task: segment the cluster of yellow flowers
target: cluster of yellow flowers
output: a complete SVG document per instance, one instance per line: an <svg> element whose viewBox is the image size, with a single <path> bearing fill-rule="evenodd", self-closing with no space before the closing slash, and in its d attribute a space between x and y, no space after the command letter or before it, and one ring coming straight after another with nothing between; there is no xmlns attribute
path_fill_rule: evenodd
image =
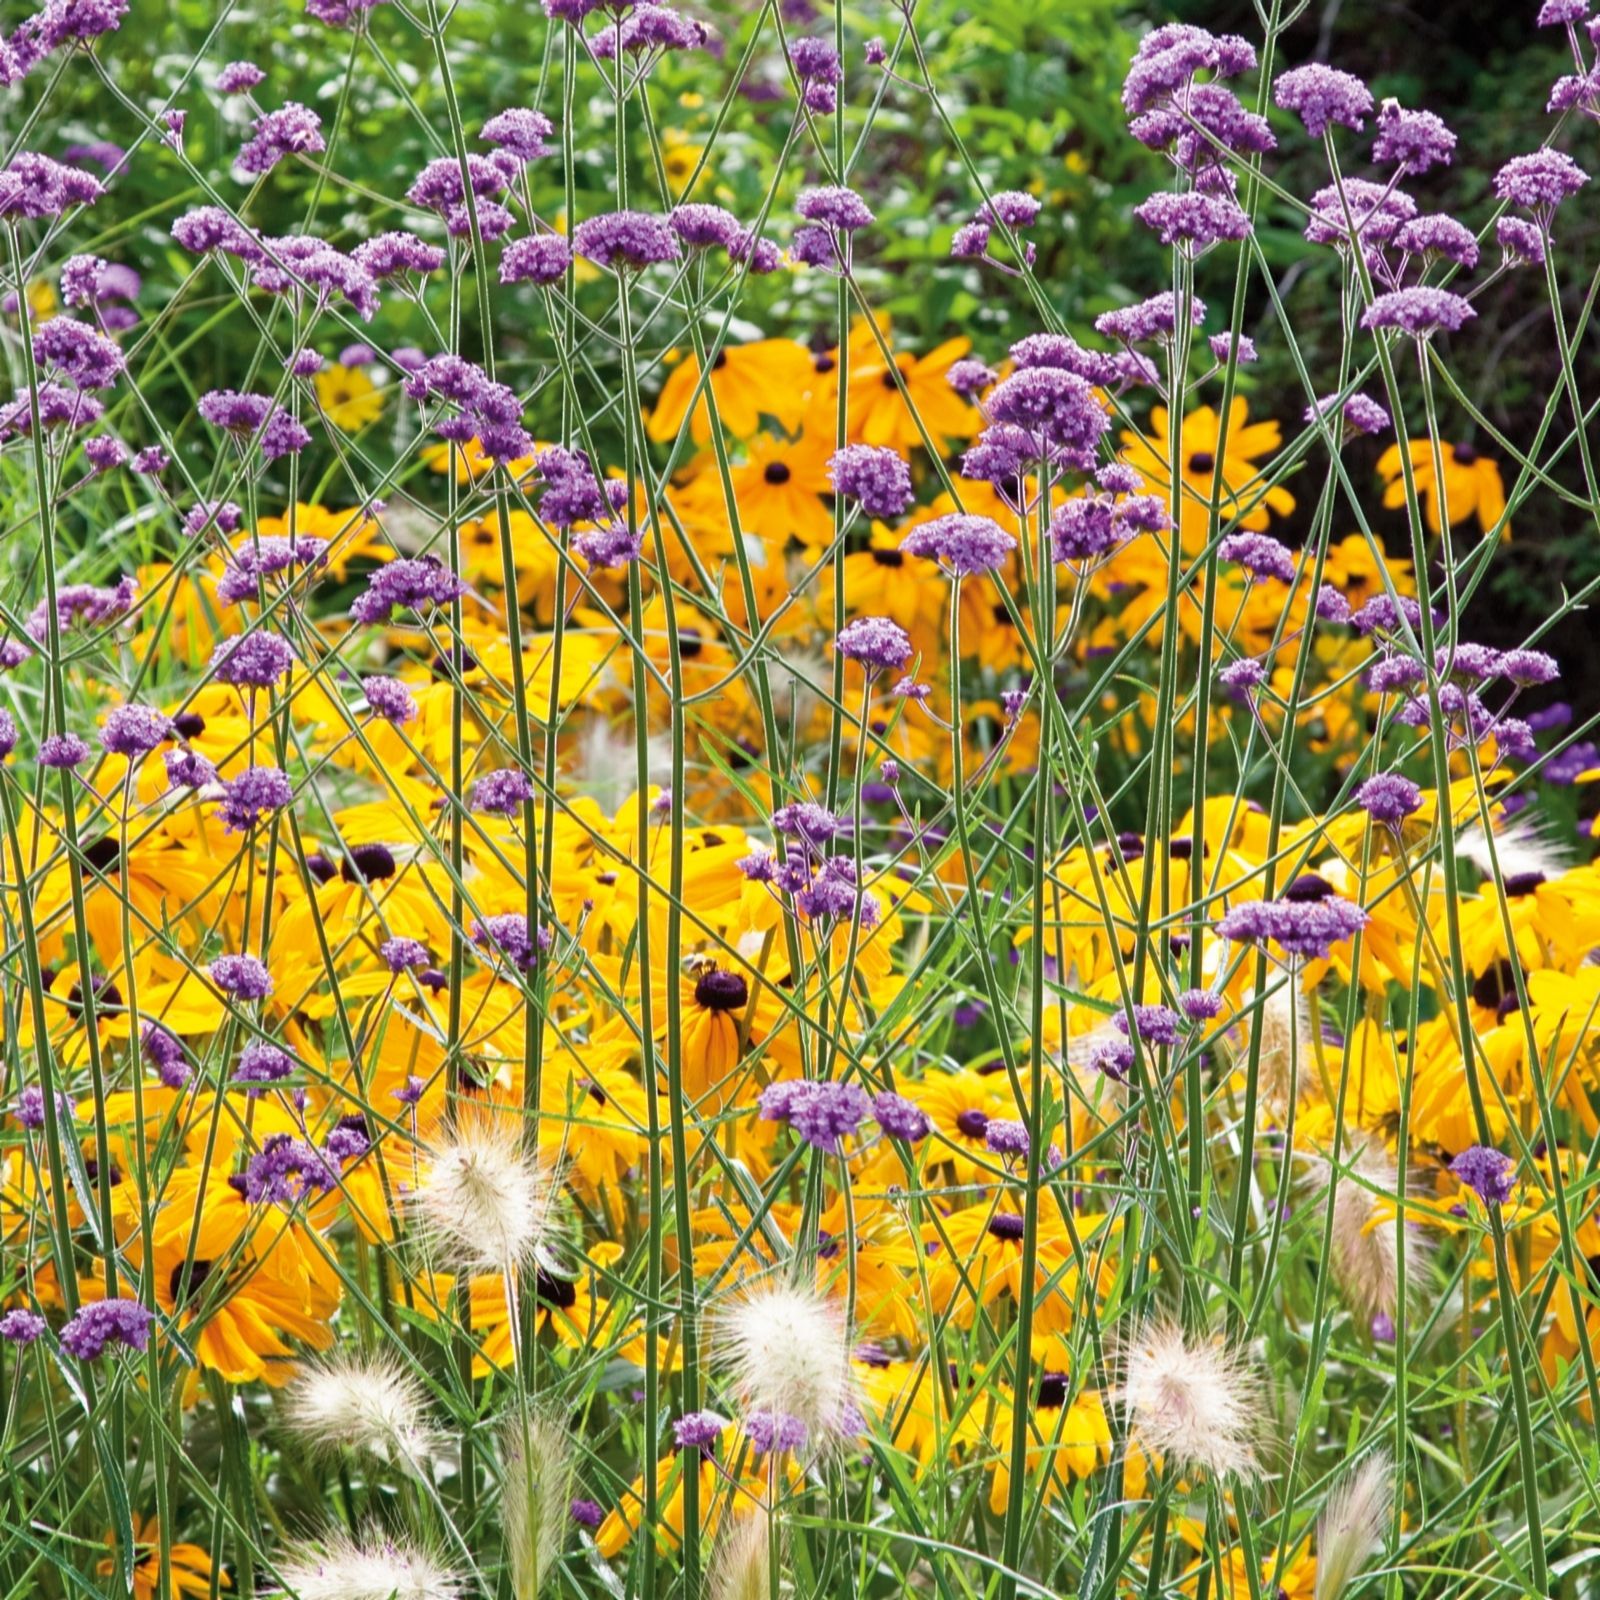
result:
<svg viewBox="0 0 1600 1600"><path fill-rule="evenodd" d="M6 991L14 1060L42 1062L62 1099L11 1100L0 1166L5 1305L54 1317L125 1296L157 1312L152 1356L194 1404L207 1383L285 1385L350 1325L378 1318L419 1351L465 1339L472 1374L491 1383L533 1357L569 1374L617 1363L671 1379L699 1330L649 1297L640 1254L655 1236L682 1306L711 1307L785 1273L848 1331L850 1424L912 1475L936 1461L984 1475L997 1514L1023 1469L1045 1502L1108 1470L1131 1501L1165 1465L1195 1477L1227 1466L1132 1393L1122 1423L1104 1339L1161 1273L1192 1271L1200 1228L1229 1233L1235 1258L1278 1250L1283 1218L1219 1217L1214 1171L1250 1168L1274 1209L1311 1187L1330 1216L1337 1287L1376 1361L1431 1270L1404 1231L1472 1253L1471 1296L1498 1294L1482 1185L1449 1170L1460 1152L1492 1141L1519 1163L1501 1211L1520 1287L1555 1280L1542 1347L1547 1381L1562 1384L1600 1331L1583 1261L1600 1255L1592 1201L1571 1234L1550 1201L1595 1133L1600 871L1551 854L1494 796L1506 773L1492 738L1455 742L1449 791L1422 789L1398 821L1352 806L1287 821L1231 794L1206 798L1167 838L1094 831L1089 789L1070 798L1090 820L1034 869L999 819L1038 761L1040 707L1005 703L1029 659L1025 555L958 586L960 662L949 659L951 584L937 561L901 550L906 532L958 507L938 491L901 523L842 534L828 467L841 406L851 440L915 455L974 435L980 416L946 381L964 339L919 358L875 358L886 331L861 328L842 397L834 354L778 338L726 349L709 377L714 419L687 353L668 372L645 433L696 447L655 505L634 510L661 528L664 569L646 552L640 589L583 562L524 505L475 496L488 462L448 445L432 460L463 496L453 558L466 594L407 625L354 628L337 607L374 563L409 555L426 533L379 508L302 505L217 538L203 561L141 568L142 617L123 642L159 683L180 683L266 615L294 642L295 665L269 688L207 679L163 703L165 754L196 758L204 777L178 789L154 751L104 757L66 792L16 790L2 913L38 983L33 1005ZM1172 460L1183 462L1176 610L1164 538L1140 539L1056 580L1072 658L1109 761L1135 761L1156 732L1156 691L1100 663L1181 629L1184 652L1271 659L1263 685L1179 715L1186 746L1279 741L1291 705L1300 749L1349 776L1396 693L1371 681L1384 634L1313 626L1327 589L1351 612L1413 592L1411 567L1354 533L1282 581L1207 559L1217 522L1260 531L1295 505L1258 467L1282 439L1238 401L1123 434L1121 458L1164 496ZM649 1511L664 1546L778 1493L757 1411L596 1488L595 1547L615 1558ZM474 1139L493 1151L509 1127L528 1133L510 1168L538 1172L548 1205L532 1249L461 1251L423 1222L447 1158L470 1189ZM841 621L888 617L913 643L918 694L829 658ZM1230 910L1275 901L1361 908L1320 945L1218 927ZM1194 1208L1158 1238L1126 1195L1150 1140ZM782 840L793 854L846 861L847 916L781 887ZM266 577L242 604L218 590L261 540L313 541L317 559ZM1315 1553L1302 1533L1261 1566L1282 1593L1313 1594ZM1161 1343L1145 1353L1159 1383L1193 1383L1207 1348ZM376 420L382 395L347 384L323 401L351 429ZM960 507L1029 537L1000 494L968 483ZM247 989L218 977L216 955L256 957L269 981ZM1032 1373L1021 1401L1009 1377L1024 1326ZM1453 950L1469 973L1470 1003L1450 1004ZM1446 831L1479 886L1436 860ZM1242 1556L1221 1579L1242 1595L1257 1581ZM1008 953L1042 993L995 973ZM293 793L251 798L269 768ZM177 1587L206 1592L198 1551ZM834 744L828 771L798 758Z"/></svg>

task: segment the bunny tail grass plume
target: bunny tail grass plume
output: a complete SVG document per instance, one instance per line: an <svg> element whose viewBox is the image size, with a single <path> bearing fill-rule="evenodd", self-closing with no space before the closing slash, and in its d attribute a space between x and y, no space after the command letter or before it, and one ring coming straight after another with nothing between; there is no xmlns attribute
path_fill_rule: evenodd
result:
<svg viewBox="0 0 1600 1600"><path fill-rule="evenodd" d="M1311 1060L1313 1024L1306 999L1292 979L1271 984L1256 1007L1254 991L1248 992L1243 1003L1250 1029L1260 1030L1258 1094L1260 1107L1280 1117L1292 1102L1298 1102L1302 1093L1302 1069ZM1240 1070L1249 1068L1248 1046L1239 1053Z"/></svg>
<svg viewBox="0 0 1600 1600"><path fill-rule="evenodd" d="M1470 861L1485 879L1492 880L1496 860L1503 879L1539 876L1547 878L1559 875L1570 865L1570 853L1550 837L1546 826L1539 818L1520 813L1514 817L1496 823L1493 829L1493 853L1482 820L1473 820L1459 830L1455 839L1455 854Z"/></svg>
<svg viewBox="0 0 1600 1600"><path fill-rule="evenodd" d="M712 1335L717 1358L746 1414L758 1412L799 1422L811 1449L820 1451L859 1430L860 1419L850 1361L850 1342L844 1316L838 1306L812 1289L770 1279L741 1294L714 1315Z"/></svg>
<svg viewBox="0 0 1600 1600"><path fill-rule="evenodd" d="M525 1416L516 1413L505 1420L501 1430L504 1478L502 1520L514 1596L519 1600L535 1600L560 1554L567 1524L574 1467L573 1442L560 1422L547 1414L535 1413Z"/></svg>
<svg viewBox="0 0 1600 1600"><path fill-rule="evenodd" d="M1317 1563L1314 1600L1337 1600L1364 1564L1381 1545L1393 1506L1393 1478L1391 1462L1386 1452L1378 1451L1368 1455L1332 1494L1317 1531Z"/></svg>
<svg viewBox="0 0 1600 1600"><path fill-rule="evenodd" d="M419 1548L373 1528L358 1541L343 1533L333 1534L317 1546L299 1546L278 1566L279 1588L272 1592L298 1600L458 1600L467 1593L467 1579Z"/></svg>
<svg viewBox="0 0 1600 1600"><path fill-rule="evenodd" d="M1399 1295L1399 1267L1393 1218L1383 1219L1380 1209L1385 1198L1397 1201L1403 1188L1398 1170L1380 1143L1358 1135L1348 1135L1348 1171L1340 1175L1336 1187L1331 1164L1317 1159L1312 1166L1312 1181L1324 1192L1333 1187L1332 1264L1335 1279L1348 1305L1366 1319L1394 1317ZM1423 1248L1422 1236L1414 1230L1407 1242L1408 1257Z"/></svg>
<svg viewBox="0 0 1600 1600"><path fill-rule="evenodd" d="M1149 1323L1131 1339L1125 1351L1126 1371L1123 1396L1131 1431L1142 1445L1163 1457L1169 1472L1202 1468L1217 1477L1252 1472L1256 1465L1256 1442L1260 1427L1259 1382L1241 1353L1217 1342L1188 1341L1176 1323Z"/></svg>
<svg viewBox="0 0 1600 1600"><path fill-rule="evenodd" d="M524 1142L519 1126L510 1119L482 1117L460 1122L434 1154L428 1170L412 1197L413 1213L421 1230L442 1262L462 1272L507 1272L538 1257L550 1260L559 1175Z"/></svg>
<svg viewBox="0 0 1600 1600"><path fill-rule="evenodd" d="M284 1392L285 1420L290 1431L315 1453L346 1448L368 1452L384 1460L395 1459L414 1472L424 1473L440 1442L426 1420L427 1401L422 1385L392 1359L355 1354L333 1358L305 1370Z"/></svg>
<svg viewBox="0 0 1600 1600"><path fill-rule="evenodd" d="M774 1562L772 1546L773 1526L766 1512L756 1513L727 1521L713 1551L710 1587L711 1600L777 1600L773 1582ZM777 1571L782 1571L782 1549L777 1554Z"/></svg>

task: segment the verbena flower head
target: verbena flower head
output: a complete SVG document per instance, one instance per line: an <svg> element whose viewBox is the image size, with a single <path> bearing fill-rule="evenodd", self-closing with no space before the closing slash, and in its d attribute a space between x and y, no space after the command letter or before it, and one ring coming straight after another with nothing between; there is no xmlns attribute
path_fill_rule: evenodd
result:
<svg viewBox="0 0 1600 1600"><path fill-rule="evenodd" d="M92 753L88 744L78 735L71 733L51 734L41 741L37 753L38 762L43 767L59 770L70 770L80 765L89 758Z"/></svg>
<svg viewBox="0 0 1600 1600"><path fill-rule="evenodd" d="M1445 290L1426 286L1413 286L1377 296L1362 314L1361 327L1371 330L1396 330L1424 339L1437 331L1457 331L1477 314L1471 303L1462 297Z"/></svg>
<svg viewBox="0 0 1600 1600"><path fill-rule="evenodd" d="M1132 1006L1134 1033L1143 1041L1160 1046L1175 1047L1181 1042L1181 1019L1171 1008L1160 1004ZM1124 1034L1128 1033L1128 1017L1120 1012L1111 1018L1111 1024Z"/></svg>
<svg viewBox="0 0 1600 1600"><path fill-rule="evenodd" d="M1514 1186L1516 1169L1514 1161L1501 1151L1488 1147L1474 1145L1460 1152L1450 1163L1450 1170L1461 1182L1474 1191L1485 1204L1500 1205L1509 1199Z"/></svg>
<svg viewBox="0 0 1600 1600"><path fill-rule="evenodd" d="M1218 680L1225 688L1240 694L1246 694L1260 687L1266 682L1268 675L1266 666L1260 659L1247 657L1230 663L1218 671Z"/></svg>
<svg viewBox="0 0 1600 1600"><path fill-rule="evenodd" d="M909 468L902 455L891 449L858 444L848 445L834 453L828 464L828 476L837 494L859 503L863 512L870 517L883 518L898 516L909 508L915 498Z"/></svg>
<svg viewBox="0 0 1600 1600"><path fill-rule="evenodd" d="M1038 366L1023 369L1002 380L987 396L985 410L994 423L1020 429L1052 452L1059 453L1066 464L1087 471L1095 465L1097 445L1111 426L1109 416L1086 379L1062 367Z"/></svg>
<svg viewBox="0 0 1600 1600"><path fill-rule="evenodd" d="M694 249L721 248L725 250L733 250L741 239L742 228L737 218L723 207L704 203L689 203L677 206L668 214L667 223L685 246Z"/></svg>
<svg viewBox="0 0 1600 1600"><path fill-rule="evenodd" d="M151 753L172 736L171 719L155 709L135 704L128 704L114 709L107 715L100 734L101 746L109 753L135 759Z"/></svg>
<svg viewBox="0 0 1600 1600"><path fill-rule="evenodd" d="M936 560L957 578L998 570L1016 547L1016 539L989 518L973 514L951 513L915 527L901 540L900 549L909 554Z"/></svg>
<svg viewBox="0 0 1600 1600"><path fill-rule="evenodd" d="M1232 196L1209 194L1191 190L1182 192L1157 192L1134 209L1134 217L1157 234L1162 244L1180 246L1192 254L1197 254L1220 242L1241 240L1251 233L1253 224Z"/></svg>
<svg viewBox="0 0 1600 1600"><path fill-rule="evenodd" d="M717 1442L728 1425L727 1420L714 1412L704 1410L685 1414L675 1419L672 1425L675 1443L682 1449L700 1451L707 1450Z"/></svg>
<svg viewBox="0 0 1600 1600"><path fill-rule="evenodd" d="M0 1316L0 1339L14 1346L26 1346L35 1342L48 1330L48 1322L43 1316L24 1307L15 1307Z"/></svg>
<svg viewBox="0 0 1600 1600"><path fill-rule="evenodd" d="M293 155L316 155L326 151L319 115L301 104L291 101L282 107L259 116L252 125L251 137L241 148L236 158L236 165L242 173L252 177L260 177L270 172L283 160Z"/></svg>
<svg viewBox="0 0 1600 1600"><path fill-rule="evenodd" d="M213 652L210 664L211 674L220 682L238 687L261 689L273 687L286 676L294 662L294 650L285 638L264 630L259 630L245 635L220 641Z"/></svg>
<svg viewBox="0 0 1600 1600"><path fill-rule="evenodd" d="M872 671L890 671L904 666L914 654L910 638L897 623L883 617L861 617L847 624L838 634L836 644L839 651L846 659L857 661Z"/></svg>
<svg viewBox="0 0 1600 1600"><path fill-rule="evenodd" d="M927 1136L931 1129L931 1124L925 1112L911 1100L894 1092L882 1091L873 1098L873 1116L885 1134L898 1139L914 1142Z"/></svg>
<svg viewBox="0 0 1600 1600"><path fill-rule="evenodd" d="M677 260L681 253L678 238L666 222L657 216L637 211L625 210L592 217L577 226L572 239L573 253L598 265L616 270L641 270L652 265Z"/></svg>
<svg viewBox="0 0 1600 1600"><path fill-rule="evenodd" d="M1320 63L1314 63L1285 71L1275 80L1273 94L1275 104L1299 116L1311 137L1320 139L1330 127L1338 125L1360 132L1364 127L1366 117L1373 111L1373 99L1370 91L1360 79L1351 74Z"/></svg>
<svg viewBox="0 0 1600 1600"><path fill-rule="evenodd" d="M254 63L247 60L237 60L227 64L218 72L215 82L217 92L226 96L245 94L265 81L266 74Z"/></svg>
<svg viewBox="0 0 1600 1600"><path fill-rule="evenodd" d="M1366 780L1355 792L1354 801L1377 822L1395 826L1421 807L1421 792L1417 785L1399 774L1384 773Z"/></svg>
<svg viewBox="0 0 1600 1600"><path fill-rule="evenodd" d="M974 398L997 381L998 375L989 367L980 361L965 359L952 364L946 375L946 380L953 390L965 398Z"/></svg>
<svg viewBox="0 0 1600 1600"><path fill-rule="evenodd" d="M554 284L565 276L571 264L572 256L566 241L556 234L540 234L517 239L507 245L501 257L498 275L502 284L530 281L542 285Z"/></svg>
<svg viewBox="0 0 1600 1600"><path fill-rule="evenodd" d="M1426 111L1404 109L1394 99L1386 99L1379 109L1377 122L1378 130L1372 153L1374 161L1382 165L1394 165L1403 175L1419 174L1435 166L1450 164L1457 141L1455 135L1437 115Z"/></svg>
<svg viewBox="0 0 1600 1600"><path fill-rule="evenodd" d="M519 812L525 804L535 799L537 791L526 773L519 768L513 767L489 772L476 780L471 795L470 804L474 810L510 816Z"/></svg>
<svg viewBox="0 0 1600 1600"><path fill-rule="evenodd" d="M232 998L249 1002L264 1000L274 992L274 982L267 969L259 959L245 954L226 954L213 959L208 968L211 979L224 994Z"/></svg>
<svg viewBox="0 0 1600 1600"><path fill-rule="evenodd" d="M796 206L799 215L806 221L848 233L867 226L874 221L874 215L860 196L853 190L845 187L834 186L812 188L802 191Z"/></svg>
<svg viewBox="0 0 1600 1600"><path fill-rule="evenodd" d="M401 680L379 676L370 676L362 680L362 691L373 714L397 725L402 725L415 720L418 714L416 702L409 686Z"/></svg>
<svg viewBox="0 0 1600 1600"><path fill-rule="evenodd" d="M466 584L434 557L399 558L378 569L369 577L367 591L350 604L350 617L356 622L366 624L386 622L397 607L427 614L437 607L447 605L466 593Z"/></svg>
<svg viewBox="0 0 1600 1600"><path fill-rule="evenodd" d="M1440 258L1469 270L1476 266L1479 258L1479 249L1476 238L1471 231L1455 219L1446 215L1437 214L1414 217L1397 229L1391 242L1394 249L1402 252Z"/></svg>
<svg viewBox="0 0 1600 1600"><path fill-rule="evenodd" d="M1501 248L1503 264L1509 266L1535 265L1542 266L1545 260L1545 237L1543 231L1535 224L1516 217L1504 216L1496 220L1496 241Z"/></svg>
<svg viewBox="0 0 1600 1600"><path fill-rule="evenodd" d="M539 111L529 108L508 108L490 117L481 128L480 137L483 141L503 148L525 163L543 158L550 153L547 141L553 134L553 127L549 118Z"/></svg>
<svg viewBox="0 0 1600 1600"><path fill-rule="evenodd" d="M1173 291L1163 291L1133 306L1102 314L1094 323L1097 332L1128 344L1170 339L1176 330L1178 315L1178 301ZM1189 317L1195 327L1203 323L1206 313L1205 303L1192 295L1189 300Z"/></svg>
<svg viewBox="0 0 1600 1600"><path fill-rule="evenodd" d="M1190 90L1197 73L1210 71L1223 79L1255 68L1257 55L1248 42L1234 35L1214 35L1200 26L1172 24L1154 29L1141 40L1127 74L1122 93L1123 106L1132 118L1172 102L1182 92Z"/></svg>
<svg viewBox="0 0 1600 1600"><path fill-rule="evenodd" d="M35 152L22 151L0 173L0 219L41 220L58 217L73 207L93 205L105 194L105 186L90 174Z"/></svg>
<svg viewBox="0 0 1600 1600"><path fill-rule="evenodd" d="M442 248L428 244L411 233L403 231L389 231L362 242L351 253L351 260L375 280L384 280L410 273L424 275L437 271L445 262L445 253Z"/></svg>
<svg viewBox="0 0 1600 1600"><path fill-rule="evenodd" d="M1227 535L1221 542L1218 549L1219 557L1224 561L1237 563L1249 572L1254 582L1261 583L1273 578L1292 585L1297 573L1296 561L1288 549L1270 535L1253 533Z"/></svg>
<svg viewBox="0 0 1600 1600"><path fill-rule="evenodd" d="M758 1098L761 1118L788 1124L806 1143L829 1154L837 1153L841 1139L854 1133L872 1113L872 1101L858 1084L828 1081L784 1080L769 1085Z"/></svg>
<svg viewBox="0 0 1600 1600"><path fill-rule="evenodd" d="M1340 410L1345 434L1351 436L1374 435L1387 432L1392 425L1389 413L1382 405L1363 394L1354 394L1346 398ZM1323 396L1305 410L1304 419L1308 424L1323 416L1338 403L1338 396Z"/></svg>
<svg viewBox="0 0 1600 1600"><path fill-rule="evenodd" d="M1546 215L1589 182L1589 174L1565 153L1550 147L1508 160L1495 174L1494 191L1499 198L1515 205Z"/></svg>
<svg viewBox="0 0 1600 1600"><path fill-rule="evenodd" d="M1248 942L1275 942L1291 955L1311 959L1325 959L1334 944L1347 941L1368 924L1368 913L1360 906L1336 896L1324 881L1308 874L1289 886L1280 899L1248 901L1229 910L1217 923L1217 931L1225 939Z"/></svg>
<svg viewBox="0 0 1600 1600"><path fill-rule="evenodd" d="M1311 199L1311 214L1303 233L1309 242L1349 248L1353 238L1364 250L1387 242L1402 224L1418 214L1415 200L1403 191L1362 179L1346 178L1341 185L1331 185L1317 191Z"/></svg>
<svg viewBox="0 0 1600 1600"><path fill-rule="evenodd" d="M704 24L681 15L669 7L646 0L635 0L633 7L620 23L608 26L595 35L591 47L597 59L612 60L621 52L652 59L669 50L682 50L704 47L711 38L711 32Z"/></svg>
<svg viewBox="0 0 1600 1600"><path fill-rule="evenodd" d="M994 1118L988 1121L984 1130L985 1146L991 1153L1007 1158L1023 1158L1029 1153L1030 1139L1026 1125L1021 1120Z"/></svg>
<svg viewBox="0 0 1600 1600"><path fill-rule="evenodd" d="M63 1326L60 1336L61 1349L80 1360L91 1361L100 1358L110 1347L121 1346L139 1353L147 1348L155 1313L135 1300L117 1298L94 1302L84 1306Z"/></svg>

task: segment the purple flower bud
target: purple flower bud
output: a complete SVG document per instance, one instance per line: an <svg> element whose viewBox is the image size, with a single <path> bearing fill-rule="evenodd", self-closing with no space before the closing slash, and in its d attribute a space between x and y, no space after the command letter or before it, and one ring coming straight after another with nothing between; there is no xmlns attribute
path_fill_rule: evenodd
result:
<svg viewBox="0 0 1600 1600"><path fill-rule="evenodd" d="M727 1425L726 1420L709 1410L686 1414L676 1419L673 1424L674 1440L681 1449L704 1450L716 1443Z"/></svg>
<svg viewBox="0 0 1600 1600"><path fill-rule="evenodd" d="M246 94L265 80L265 73L251 61L241 60L228 63L219 71L215 84L217 91L224 95Z"/></svg>
<svg viewBox="0 0 1600 1600"><path fill-rule="evenodd" d="M111 1299L84 1305L62 1328L60 1338L62 1349L82 1361L98 1359L109 1345L120 1344L139 1353L146 1349L154 1316L150 1309L135 1301L123 1299Z"/></svg>
<svg viewBox="0 0 1600 1600"><path fill-rule="evenodd" d="M886 671L898 669L911 659L914 652L909 637L900 626L887 618L877 617L861 617L847 624L838 634L835 646L846 659L857 661L872 671Z"/></svg>
<svg viewBox="0 0 1600 1600"><path fill-rule="evenodd" d="M1501 1205L1509 1198L1515 1183L1515 1162L1501 1151L1486 1146L1472 1146L1457 1154L1450 1164L1450 1171L1464 1184L1473 1190L1486 1205Z"/></svg>
<svg viewBox="0 0 1600 1600"><path fill-rule="evenodd" d="M896 1093L883 1090L874 1097L872 1114L886 1135L914 1143L928 1135L931 1129L931 1123L923 1111L910 1100Z"/></svg>
<svg viewBox="0 0 1600 1600"><path fill-rule="evenodd" d="M37 759L41 766L58 770L71 770L89 758L91 751L87 743L74 733L58 733L46 737L39 745Z"/></svg>
<svg viewBox="0 0 1600 1600"><path fill-rule="evenodd" d="M573 253L599 266L622 270L640 270L651 265L677 260L681 253L678 238L661 218L645 213L625 210L592 217L579 224L571 237Z"/></svg>
<svg viewBox="0 0 1600 1600"><path fill-rule="evenodd" d="M1283 72L1274 83L1274 101L1278 106L1299 116L1311 137L1320 139L1330 126L1339 125L1357 131L1363 130L1365 117L1374 109L1372 95L1364 83L1353 75L1317 62Z"/></svg>
<svg viewBox="0 0 1600 1600"><path fill-rule="evenodd" d="M797 203L797 212L806 221L848 232L870 225L874 220L874 215L856 192L848 188L835 186L804 189Z"/></svg>
<svg viewBox="0 0 1600 1600"><path fill-rule="evenodd" d="M1365 781L1354 793L1355 802L1377 822L1395 826L1421 807L1421 792L1417 785L1400 775L1389 773L1376 775Z"/></svg>
<svg viewBox="0 0 1600 1600"><path fill-rule="evenodd" d="M985 1130L985 1145L990 1152L1008 1158L1018 1158L1027 1156L1030 1145L1029 1135L1025 1124L1018 1120L994 1118L988 1121Z"/></svg>
<svg viewBox="0 0 1600 1600"><path fill-rule="evenodd" d="M48 1325L44 1317L23 1307L17 1307L0 1316L0 1339L19 1347L32 1344L46 1332Z"/></svg>
<svg viewBox="0 0 1600 1600"><path fill-rule="evenodd" d="M829 476L836 492L844 498L857 500L867 515L879 518L898 516L911 506L914 496L908 465L895 450L864 445L848 445L836 452L828 463Z"/></svg>
<svg viewBox="0 0 1600 1600"><path fill-rule="evenodd" d="M472 809L510 817L520 811L524 804L536 798L536 790L528 776L518 767L494 770L479 778L474 785L470 799Z"/></svg>
<svg viewBox="0 0 1600 1600"><path fill-rule="evenodd" d="M963 513L951 513L922 524L910 531L901 541L900 549L908 554L938 560L953 576L962 577L996 571L1016 547L1016 539L988 517Z"/></svg>
<svg viewBox="0 0 1600 1600"><path fill-rule="evenodd" d="M1378 131L1373 148L1373 160L1379 164L1397 166L1402 174L1413 175L1450 162L1457 142L1456 137L1437 116L1429 112L1403 109L1394 99L1386 99L1378 112Z"/></svg>
<svg viewBox="0 0 1600 1600"><path fill-rule="evenodd" d="M1494 178L1494 190L1498 198L1545 215L1588 183L1589 175L1563 152L1549 147L1509 160L1499 169Z"/></svg>
<svg viewBox="0 0 1600 1600"><path fill-rule="evenodd" d="M108 753L134 760L149 754L173 736L171 720L163 713L145 706L130 704L114 708L106 717L100 736L102 746Z"/></svg>
<svg viewBox="0 0 1600 1600"><path fill-rule="evenodd" d="M1394 329L1423 339L1438 330L1457 331L1477 314L1469 301L1448 291L1427 286L1412 286L1377 296L1361 317L1361 327L1373 330Z"/></svg>
<svg viewBox="0 0 1600 1600"><path fill-rule="evenodd" d="M274 990L274 983L267 969L257 958L243 954L225 954L214 959L208 968L211 979L223 993L233 998L246 1001L258 1001L268 998Z"/></svg>

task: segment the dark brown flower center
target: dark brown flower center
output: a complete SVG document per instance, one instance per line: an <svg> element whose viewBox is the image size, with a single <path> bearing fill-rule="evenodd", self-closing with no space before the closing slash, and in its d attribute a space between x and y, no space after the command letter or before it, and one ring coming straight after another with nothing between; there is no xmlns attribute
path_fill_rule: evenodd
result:
<svg viewBox="0 0 1600 1600"><path fill-rule="evenodd" d="M703 1008L716 1012L729 1012L743 1008L748 1003L748 987L744 976L718 968L712 968L701 975L697 980L694 993L696 1003Z"/></svg>

